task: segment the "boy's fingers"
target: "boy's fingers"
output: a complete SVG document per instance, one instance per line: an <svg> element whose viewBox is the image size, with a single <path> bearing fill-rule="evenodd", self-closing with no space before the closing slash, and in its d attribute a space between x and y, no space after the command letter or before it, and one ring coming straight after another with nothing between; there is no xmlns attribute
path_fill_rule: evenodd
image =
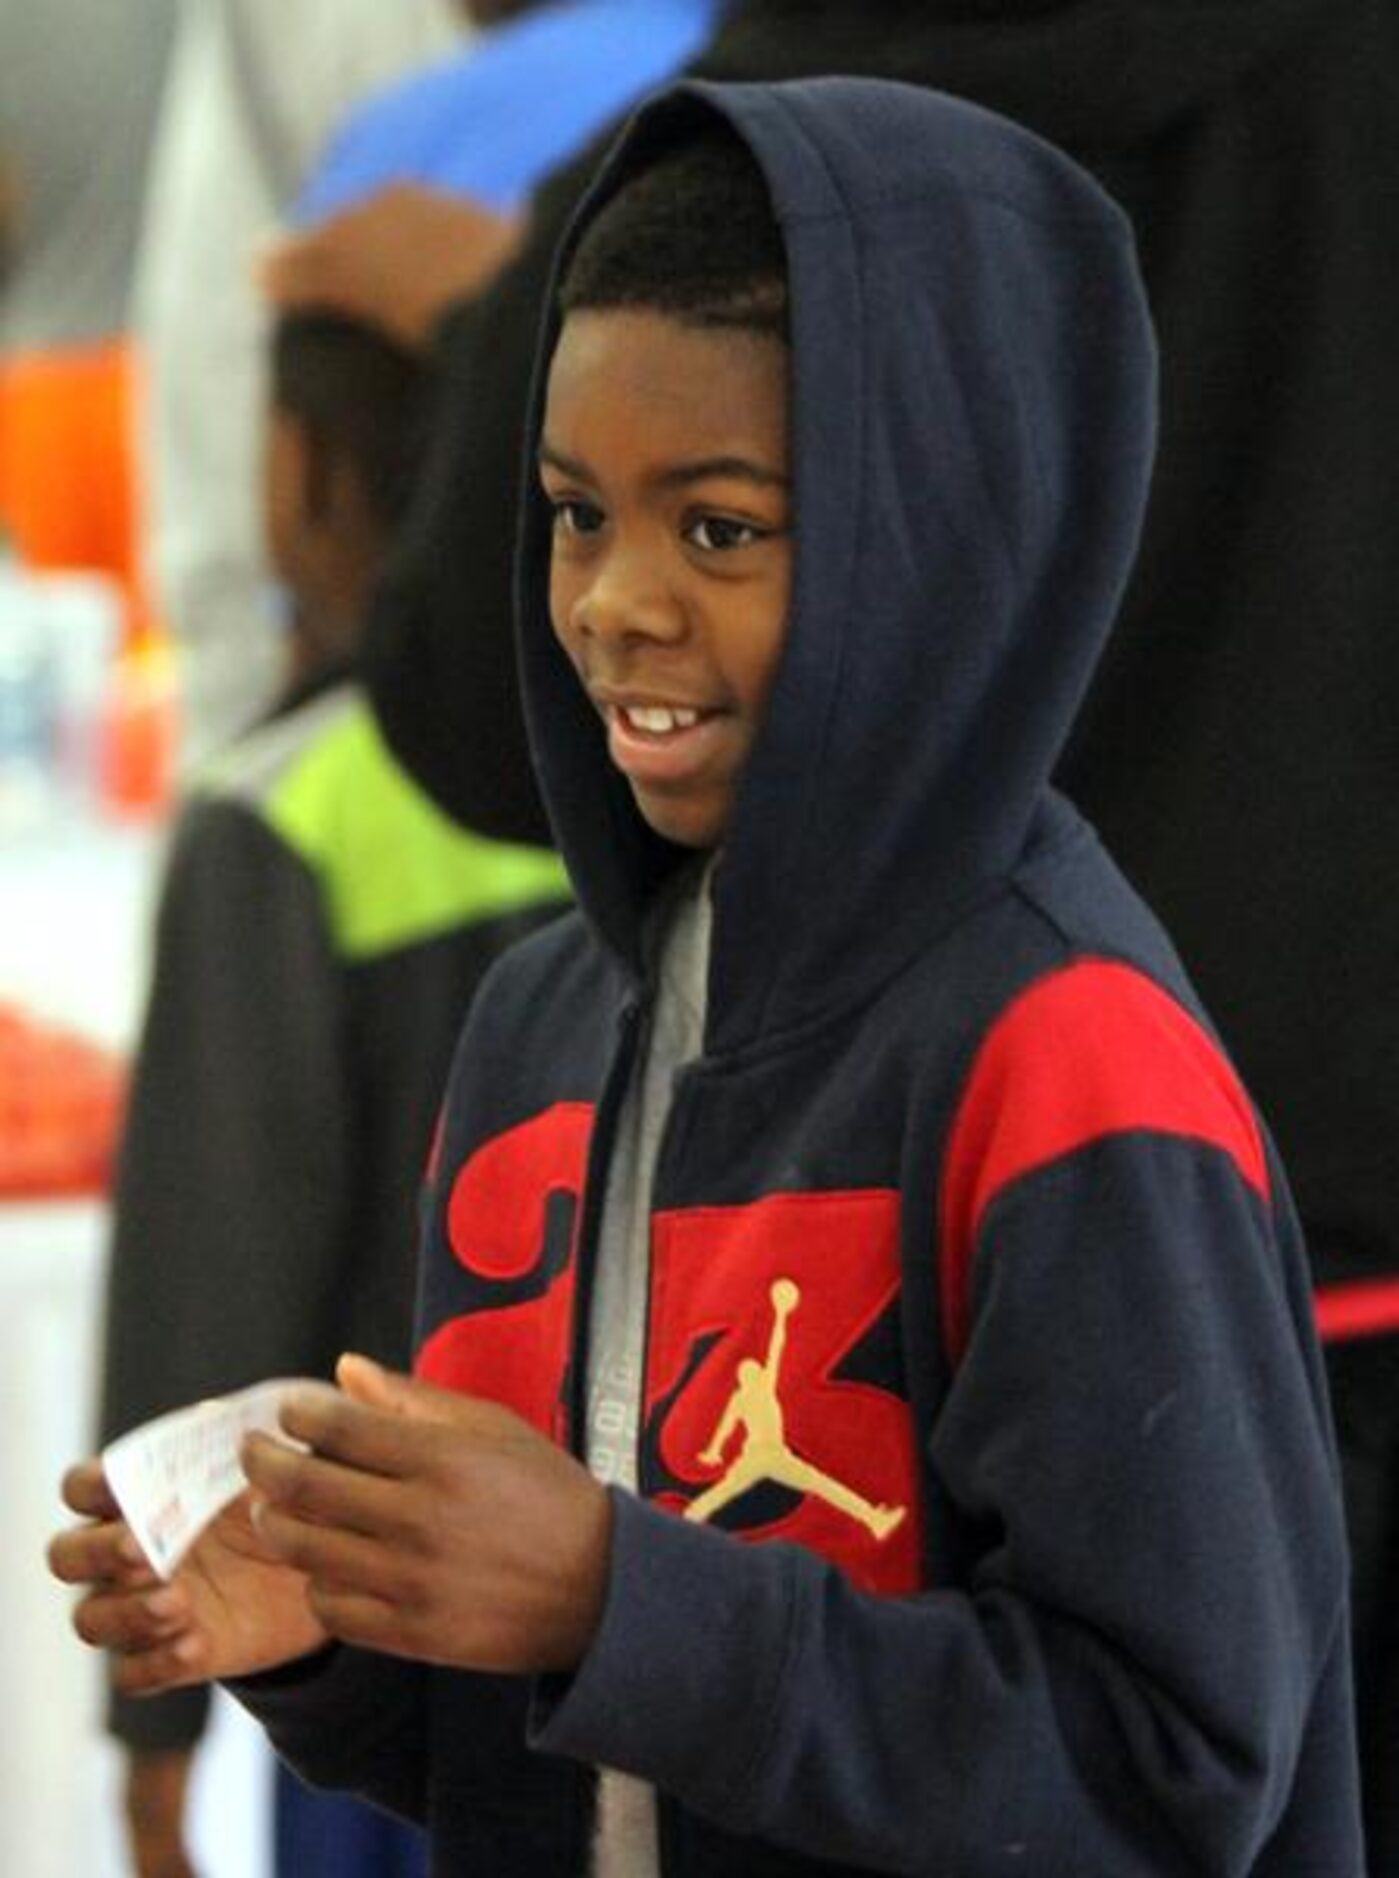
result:
<svg viewBox="0 0 1399 1878"><path fill-rule="evenodd" d="M312 1586L307 1595L313 1611L329 1633L343 1642L390 1653L401 1652L405 1641L403 1613L399 1608L370 1591L336 1584L324 1586Z"/></svg>
<svg viewBox="0 0 1399 1878"><path fill-rule="evenodd" d="M321 1596L330 1585L340 1591L374 1596L386 1601L395 1597L400 1567L394 1563L394 1554L368 1535L319 1525L281 1513L278 1509L267 1504L259 1510L259 1528L282 1560L307 1578L307 1595L313 1612L325 1622L320 1606Z"/></svg>
<svg viewBox="0 0 1399 1878"><path fill-rule="evenodd" d="M335 1375L346 1395L385 1412L423 1422L450 1423L467 1431L489 1428L493 1418L505 1412L496 1405L444 1389L407 1374L390 1370L363 1356L348 1352L339 1359Z"/></svg>
<svg viewBox="0 0 1399 1878"><path fill-rule="evenodd" d="M70 1468L64 1476L61 1485L61 1493L65 1505L75 1513L97 1519L119 1518L119 1509L108 1485L99 1458L90 1458Z"/></svg>
<svg viewBox="0 0 1399 1878"><path fill-rule="evenodd" d="M164 1642L152 1648L114 1656L111 1677L114 1688L123 1695L146 1695L209 1680L210 1668L207 1646L197 1632L187 1632L171 1642Z"/></svg>
<svg viewBox="0 0 1399 1878"><path fill-rule="evenodd" d="M380 1364L359 1354L346 1352L340 1356L335 1367L336 1382L347 1395L364 1405L395 1413L399 1409L400 1397L394 1385L398 1378Z"/></svg>
<svg viewBox="0 0 1399 1878"><path fill-rule="evenodd" d="M275 1546L280 1557L287 1556L268 1529L268 1506L284 1517L355 1532L382 1535L392 1529L401 1490L395 1482L363 1467L348 1467L314 1454L306 1455L266 1436L250 1435L242 1449L242 1463L250 1484L264 1499L254 1502L252 1517L256 1532Z"/></svg>
<svg viewBox="0 0 1399 1878"><path fill-rule="evenodd" d="M390 1480L419 1477L429 1468L447 1429L453 1438L475 1438L496 1445L504 1441L542 1440L516 1415L492 1402L466 1396L376 1366L361 1358L343 1358L341 1368L348 1387L338 1390L326 1386L296 1391L280 1412L283 1432L309 1446L319 1458Z"/></svg>
<svg viewBox="0 0 1399 1878"><path fill-rule="evenodd" d="M366 1406L390 1414L427 1422L448 1423L471 1430L487 1424L492 1415L503 1413L493 1404L487 1404L389 1368L356 1353L345 1353L337 1362L335 1376L345 1395Z"/></svg>
<svg viewBox="0 0 1399 1878"><path fill-rule="evenodd" d="M279 1419L285 1433L307 1444L318 1455L356 1469L396 1479L412 1466L415 1450L410 1442L405 1442L403 1419L397 1413L356 1401L344 1392L329 1387L296 1391L283 1408Z"/></svg>
<svg viewBox="0 0 1399 1878"><path fill-rule="evenodd" d="M175 1586L161 1586L149 1591L97 1591L82 1599L73 1612L73 1627L83 1642L122 1654L170 1647L189 1631L191 1619L187 1601Z"/></svg>
<svg viewBox="0 0 1399 1878"><path fill-rule="evenodd" d="M335 1376L345 1394L367 1406L422 1422L449 1424L466 1432L486 1436L524 1433L525 1425L509 1410L496 1403L443 1388L415 1376L391 1370L357 1353L344 1353L337 1362Z"/></svg>
<svg viewBox="0 0 1399 1878"><path fill-rule="evenodd" d="M77 1585L120 1581L128 1589L156 1581L128 1528L120 1521L107 1521L70 1529L54 1537L48 1548L47 1557L50 1570L61 1582Z"/></svg>

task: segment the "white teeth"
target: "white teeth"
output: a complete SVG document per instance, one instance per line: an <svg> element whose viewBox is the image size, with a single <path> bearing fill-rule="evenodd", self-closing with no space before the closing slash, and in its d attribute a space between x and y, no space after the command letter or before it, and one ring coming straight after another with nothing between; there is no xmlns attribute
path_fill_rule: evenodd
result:
<svg viewBox="0 0 1399 1878"><path fill-rule="evenodd" d="M699 721L699 712L693 709L658 706L621 706L620 713L630 727L640 731L660 735L693 727Z"/></svg>

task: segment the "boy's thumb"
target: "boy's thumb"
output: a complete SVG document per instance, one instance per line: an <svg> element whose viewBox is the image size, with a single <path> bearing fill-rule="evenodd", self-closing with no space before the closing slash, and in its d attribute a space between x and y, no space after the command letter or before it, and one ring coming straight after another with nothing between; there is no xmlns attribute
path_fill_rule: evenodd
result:
<svg viewBox="0 0 1399 1878"><path fill-rule="evenodd" d="M390 1369L369 1358L356 1353L344 1353L336 1364L336 1379L345 1394L364 1405L380 1411L423 1421L441 1422L460 1419L464 1399L407 1374Z"/></svg>
<svg viewBox="0 0 1399 1878"><path fill-rule="evenodd" d="M355 1353L345 1353L337 1361L335 1373L337 1382L346 1395L367 1406L395 1413L405 1413L408 1406L405 1398L411 1387L411 1379L391 1371L369 1358Z"/></svg>

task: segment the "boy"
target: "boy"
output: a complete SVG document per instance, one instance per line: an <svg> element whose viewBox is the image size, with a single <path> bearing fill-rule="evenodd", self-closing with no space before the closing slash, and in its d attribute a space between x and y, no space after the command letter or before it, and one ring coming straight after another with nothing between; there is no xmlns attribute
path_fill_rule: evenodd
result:
<svg viewBox="0 0 1399 1878"><path fill-rule="evenodd" d="M104 1441L161 1411L277 1373L324 1373L347 1340L397 1362L410 1352L416 1190L455 1036L481 973L498 952L560 906L563 874L551 854L474 840L440 815L384 751L353 671L366 600L418 469L422 366L374 333L338 316L284 318L272 337L265 499L268 552L288 595L290 687L276 716L212 765L183 808L164 885L154 969L115 1201L101 1420ZM202 1731L207 1699L193 1688L148 1704L115 1697L109 1723L128 1749L128 1814L139 1871L175 1870L192 1750ZM298 1782L281 1784L275 1824L285 1871L388 1874L420 1869L379 1817L352 1826L325 1804L308 1810Z"/></svg>
<svg viewBox="0 0 1399 1878"><path fill-rule="evenodd" d="M685 88L642 113L565 244L534 437L542 485L522 541L521 657L537 765L582 910L502 963L479 998L455 1068L434 1170L416 1380L345 1358L340 1392L307 1390L283 1419L312 1452L249 1443L253 1500L208 1535L181 1583L153 1595L92 1464L69 1479L69 1504L95 1521L55 1542L58 1575L90 1586L77 1627L125 1650L128 1687L260 1670L239 1691L302 1770L430 1821L440 1872L1232 1874L1360 1873L1339 1504L1300 1247L1273 1152L1158 928L1048 779L1129 569L1152 451L1152 350L1124 223L1073 165L997 119L926 92L835 80L789 87Z"/></svg>

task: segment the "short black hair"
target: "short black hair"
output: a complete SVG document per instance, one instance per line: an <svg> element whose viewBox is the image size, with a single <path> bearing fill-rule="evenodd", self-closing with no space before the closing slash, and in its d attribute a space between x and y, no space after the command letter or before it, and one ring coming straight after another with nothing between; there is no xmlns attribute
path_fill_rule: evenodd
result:
<svg viewBox="0 0 1399 1878"><path fill-rule="evenodd" d="M564 273L557 296L560 316L583 310L648 309L701 328L738 328L788 339L787 254L766 181L754 155L727 125L715 122L623 184L586 227Z"/></svg>
<svg viewBox="0 0 1399 1878"><path fill-rule="evenodd" d="M375 516L386 528L395 525L407 508L422 455L426 426L426 366L413 354L361 321L314 309L283 314L276 322L272 336L271 393L274 407L304 425L323 475L334 458L348 462L359 478Z"/></svg>

